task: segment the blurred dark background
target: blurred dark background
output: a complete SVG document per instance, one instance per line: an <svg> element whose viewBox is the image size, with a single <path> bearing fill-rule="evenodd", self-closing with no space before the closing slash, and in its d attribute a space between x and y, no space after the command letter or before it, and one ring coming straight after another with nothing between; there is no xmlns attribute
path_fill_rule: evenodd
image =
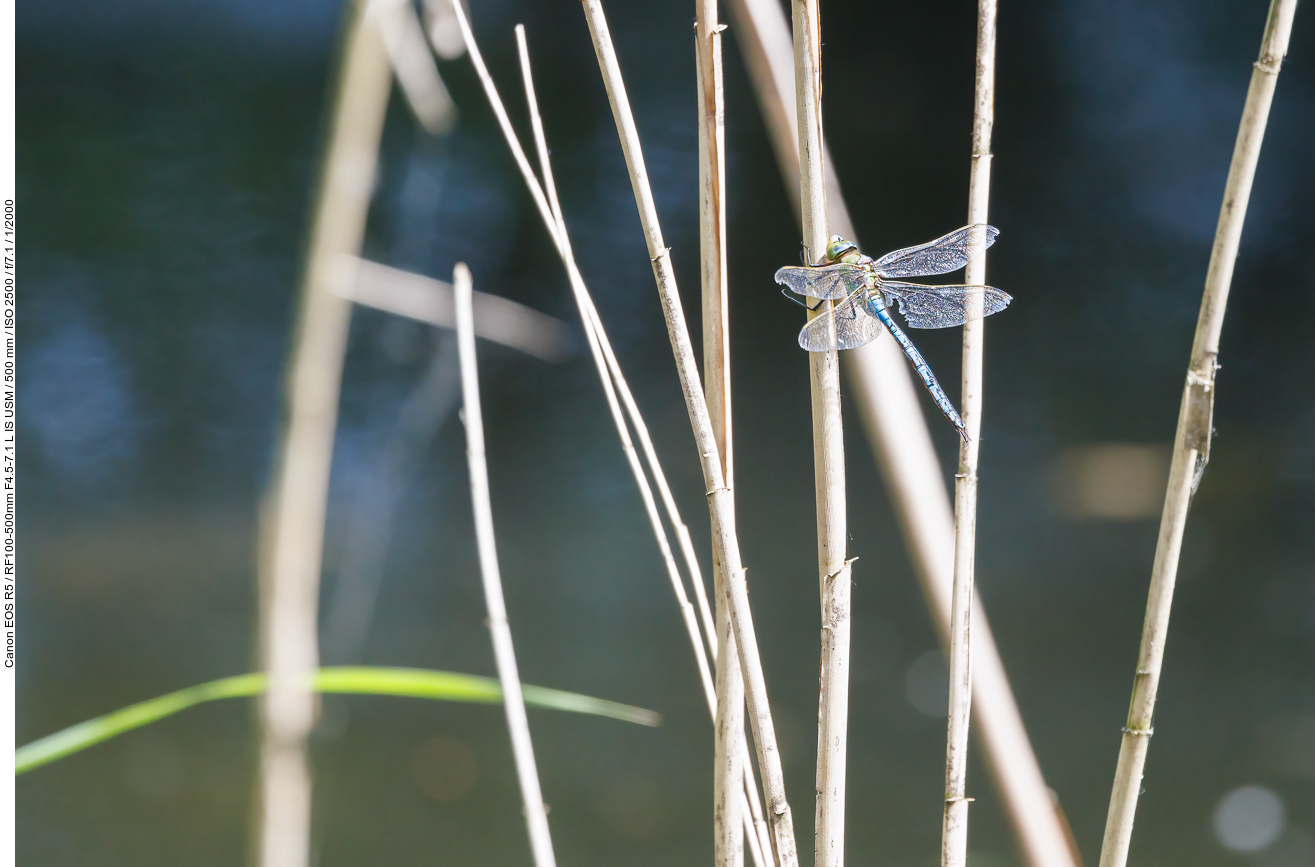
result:
<svg viewBox="0 0 1315 867"><path fill-rule="evenodd" d="M21 246L19 743L147 697L253 668L255 516L270 469L285 359L342 12L337 1L19 3L18 210ZM1024 1L1000 8L992 222L1003 230L988 268L1016 302L989 322L978 583L1034 745L1088 863L1096 862L1139 637L1159 512L1116 484L1112 511L1073 481L1114 443L1156 465L1170 443L1227 167L1268 4L1262 2ZM1315 322L1315 21L1301 8L1266 135L1223 334L1214 451L1189 521L1160 701L1130 864L1315 866L1315 377L1310 350ZM677 610L588 357L555 366L481 342L482 383L502 569L524 680L661 710L661 729L538 711L530 718L561 864L677 864L711 859L711 729ZM807 364L793 341L802 316L771 284L773 269L798 260L798 235L732 34L726 57L734 402L740 531L802 856L811 863L818 628ZM405 402L450 352L434 330L359 308L353 322L336 449L322 611L329 610L364 503L389 503L393 516L371 628L358 643L325 648L325 660L493 673L470 521L463 433L453 411L399 485L379 481ZM823 3L825 124L863 247L872 254L934 238L965 223L975 32L975 3ZM317 864L530 863L501 709L384 698L328 698L314 742ZM582 265L708 567L702 483L614 127L578 4L473 1L474 30L524 134L512 25L525 22L563 203ZM24 864L229 865L246 859L256 760L253 704L236 700L200 707L18 779L18 850ZM925 867L937 864L945 741L935 637L855 412L847 433L855 609L847 851L855 864ZM576 322L565 279L465 58L439 65L462 114L450 139L429 140L393 91L365 255L445 279L462 259L481 288ZM692 3L608 4L610 19L689 311L699 296ZM971 865L1005 867L1017 860L984 765L972 767ZM946 387L958 382L958 331L913 333ZM956 436L926 399L923 404L948 474Z"/></svg>

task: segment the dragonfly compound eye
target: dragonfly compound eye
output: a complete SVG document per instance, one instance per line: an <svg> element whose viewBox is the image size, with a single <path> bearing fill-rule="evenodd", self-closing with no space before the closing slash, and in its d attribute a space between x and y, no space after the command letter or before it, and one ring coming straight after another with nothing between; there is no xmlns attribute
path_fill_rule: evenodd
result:
<svg viewBox="0 0 1315 867"><path fill-rule="evenodd" d="M840 260L845 256L851 253L857 252L857 246L851 242L847 241L837 234L831 237L826 250L826 258L828 262L836 262Z"/></svg>

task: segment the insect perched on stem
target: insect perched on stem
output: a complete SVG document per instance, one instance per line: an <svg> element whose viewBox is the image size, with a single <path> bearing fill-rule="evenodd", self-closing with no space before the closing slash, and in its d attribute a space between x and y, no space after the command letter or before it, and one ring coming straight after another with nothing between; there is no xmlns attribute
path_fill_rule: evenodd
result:
<svg viewBox="0 0 1315 867"><path fill-rule="evenodd" d="M796 294L839 303L810 321L799 333L799 346L809 351L825 351L857 348L879 338L883 326L890 331L918 373L931 396L966 442L966 426L920 353L890 315L889 309L897 305L911 328L942 328L956 326L1003 310L1013 298L1005 292L985 285L923 285L903 282L897 278L944 274L959 270L993 243L1000 230L982 223L962 228L928 243L891 252L876 260L860 253L856 245L837 235L830 239L822 265L780 268L774 280Z"/></svg>

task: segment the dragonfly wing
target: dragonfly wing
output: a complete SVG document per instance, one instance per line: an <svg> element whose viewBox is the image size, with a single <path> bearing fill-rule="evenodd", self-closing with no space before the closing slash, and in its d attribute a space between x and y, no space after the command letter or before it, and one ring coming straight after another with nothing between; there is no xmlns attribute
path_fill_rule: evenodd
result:
<svg viewBox="0 0 1315 867"><path fill-rule="evenodd" d="M785 286L797 294L824 300L840 300L868 285L869 273L865 268L847 263L839 263L818 267L783 267L775 273L775 282Z"/></svg>
<svg viewBox="0 0 1315 867"><path fill-rule="evenodd" d="M1012 299L1010 295L996 288L982 285L923 285L891 281L881 281L880 288L886 294L889 307L896 304L910 327L925 329L952 327L998 312L1006 308Z"/></svg>
<svg viewBox="0 0 1315 867"><path fill-rule="evenodd" d="M926 276L950 273L960 269L994 243L1000 230L985 224L974 224L952 232L932 242L891 252L877 260L874 264L880 277L896 278Z"/></svg>
<svg viewBox="0 0 1315 867"><path fill-rule="evenodd" d="M867 311L863 303L866 299L866 293L856 292L826 312L814 318L799 333L799 346L809 351L822 351L852 349L867 344L880 336L882 329L881 323Z"/></svg>

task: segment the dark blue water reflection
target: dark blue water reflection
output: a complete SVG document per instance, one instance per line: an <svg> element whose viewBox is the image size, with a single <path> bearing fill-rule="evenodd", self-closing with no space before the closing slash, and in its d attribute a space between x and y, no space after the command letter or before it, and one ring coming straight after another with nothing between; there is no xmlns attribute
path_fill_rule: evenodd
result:
<svg viewBox="0 0 1315 867"><path fill-rule="evenodd" d="M131 702L253 666L255 509L266 481L340 7L331 3L119 3L20 5L18 148L22 294L22 633L19 742ZM1095 863L1132 673L1156 531L1155 519L1094 519L1052 497L1052 478L1075 445L1170 442L1215 221L1265 3L1006 3L1001 12L992 222L1002 228L990 278L1017 298L989 327L979 585L1039 756L1089 863ZM1315 374L1309 353L1315 322L1315 23L1303 8L1274 104L1224 329L1214 456L1192 514L1132 863L1315 865ZM711 857L711 734L680 620L588 359L553 366L483 344L483 392L503 571L524 679L659 709L662 729L539 713L531 719L562 864L692 864ZM805 358L793 344L801 313L775 293L771 272L796 258L799 240L733 39L726 61L738 492L741 535L801 847L810 861L817 650L811 451ZM461 426L437 402L428 445L387 476L400 413L447 349L432 332L363 310L354 319L335 462L324 610L345 575L376 568L377 602L367 633L329 649L344 660L493 673L470 529ZM824 4L826 125L860 238L872 253L933 238L965 222L975 7L959 0L933 4ZM317 863L529 863L501 710L357 697L327 700L315 746ZM626 175L582 17L573 4L473 3L476 32L521 124L512 24L526 22L565 210L589 280L703 553L708 552L701 481ZM19 847L26 864L234 864L245 858L255 762L251 705L233 702L191 711L19 779ZM944 722L924 709L935 641L878 477L851 410L848 456L855 608L848 852L855 864L934 865L938 854ZM468 261L478 286L575 322L564 277L463 59L441 66L463 116L449 142L426 142L396 97L390 111L366 254L441 278ZM608 9L687 306L698 298L692 4L612 4ZM972 768L974 867L1016 863L984 766ZM1272 803L1226 793L1254 783L1281 799L1280 831L1257 855L1240 855L1232 805ZM957 381L958 332L926 332L918 343L944 382ZM384 538L361 538L362 502L392 507ZM949 468L956 437L926 402L936 442ZM365 568L353 543L383 552Z"/></svg>

